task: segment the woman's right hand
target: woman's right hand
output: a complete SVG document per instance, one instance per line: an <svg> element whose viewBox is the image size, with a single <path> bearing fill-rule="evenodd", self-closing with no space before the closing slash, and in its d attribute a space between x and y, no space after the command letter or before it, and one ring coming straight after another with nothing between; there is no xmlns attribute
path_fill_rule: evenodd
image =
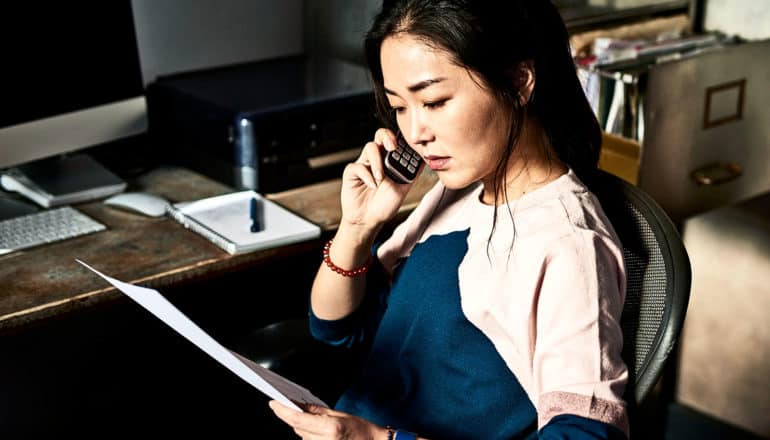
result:
<svg viewBox="0 0 770 440"><path fill-rule="evenodd" d="M342 216L342 225L355 227L362 231L375 232L386 222L395 216L412 184L399 184L384 176L383 159L385 152L396 149L396 135L389 129L381 128L375 133L374 140L366 144L356 162L347 165L343 173L341 194Z"/></svg>

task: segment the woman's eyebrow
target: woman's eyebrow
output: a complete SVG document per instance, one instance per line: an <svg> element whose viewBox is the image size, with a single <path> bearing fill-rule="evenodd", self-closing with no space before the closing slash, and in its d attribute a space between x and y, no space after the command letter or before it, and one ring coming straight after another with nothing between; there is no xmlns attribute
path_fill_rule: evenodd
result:
<svg viewBox="0 0 770 440"><path fill-rule="evenodd" d="M434 84L439 83L445 80L447 78L441 77L437 78L424 80L412 85L408 86L407 90L413 93L424 89ZM399 96L397 93L387 88L384 88L385 93L390 95Z"/></svg>

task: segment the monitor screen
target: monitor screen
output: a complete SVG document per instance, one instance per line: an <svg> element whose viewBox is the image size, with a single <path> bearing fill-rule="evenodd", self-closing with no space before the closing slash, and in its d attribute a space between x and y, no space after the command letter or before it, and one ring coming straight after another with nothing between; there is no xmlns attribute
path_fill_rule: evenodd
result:
<svg viewBox="0 0 770 440"><path fill-rule="evenodd" d="M0 52L2 59L0 79L0 169L109 142L146 131L146 108L140 64L130 0L102 2L16 2L0 8Z"/></svg>

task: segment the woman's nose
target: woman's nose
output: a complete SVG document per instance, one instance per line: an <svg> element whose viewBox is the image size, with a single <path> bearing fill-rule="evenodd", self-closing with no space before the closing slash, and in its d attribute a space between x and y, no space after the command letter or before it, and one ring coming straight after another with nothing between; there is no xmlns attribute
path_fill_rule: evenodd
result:
<svg viewBox="0 0 770 440"><path fill-rule="evenodd" d="M414 112L409 122L409 127L404 132L405 140L411 145L423 145L432 140L432 135L428 126L419 114L419 112Z"/></svg>

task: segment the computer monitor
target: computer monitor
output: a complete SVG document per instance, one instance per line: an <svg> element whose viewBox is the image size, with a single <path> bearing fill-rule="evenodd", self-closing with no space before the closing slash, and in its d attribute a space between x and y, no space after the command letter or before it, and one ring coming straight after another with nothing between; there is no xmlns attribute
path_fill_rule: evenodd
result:
<svg viewBox="0 0 770 440"><path fill-rule="evenodd" d="M145 132L147 124L143 83L130 0L112 0L101 2L12 2L0 7L0 118L0 170L40 159L48 158L102 144Z"/></svg>

